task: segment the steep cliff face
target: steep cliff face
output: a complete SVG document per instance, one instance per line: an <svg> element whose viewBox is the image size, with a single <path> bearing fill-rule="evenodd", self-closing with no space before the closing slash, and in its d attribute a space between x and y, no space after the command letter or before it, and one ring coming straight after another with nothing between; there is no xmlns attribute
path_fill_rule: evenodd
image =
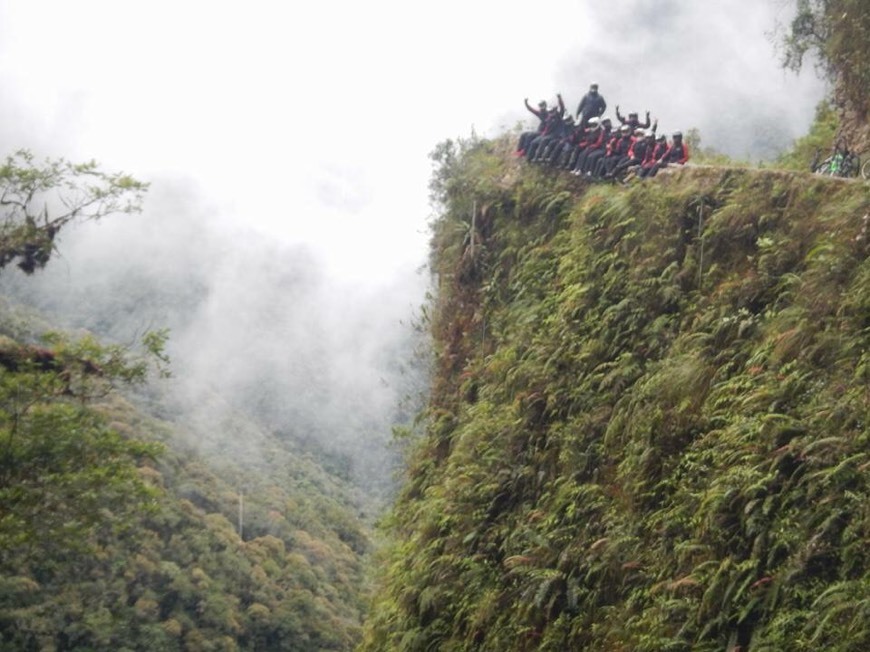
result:
<svg viewBox="0 0 870 652"><path fill-rule="evenodd" d="M870 647L870 511L870 262L870 191L865 184L772 171L687 168L629 187L595 187L521 166L508 155L509 143L467 142L457 155L443 156L435 187L445 201L445 212L434 225L433 262L439 289L430 315L437 359L427 430L410 455L408 477L389 524L394 543L385 560L379 596L368 621L362 650L862 650Z"/></svg>
<svg viewBox="0 0 870 652"><path fill-rule="evenodd" d="M870 155L870 121L868 121L867 108L852 101L848 95L842 90L841 84L835 93L835 99L839 107L839 117L841 126L840 133L847 147L852 151L862 153L864 158Z"/></svg>
<svg viewBox="0 0 870 652"><path fill-rule="evenodd" d="M865 153L870 145L870 97L866 91L870 80L870 7L865 0L797 0L795 4L796 12L783 42L784 66L796 70L800 69L808 52L818 55L819 68L832 84L832 99L838 110L840 123L837 138L851 150L860 153Z"/></svg>
<svg viewBox="0 0 870 652"><path fill-rule="evenodd" d="M870 147L870 98L866 89L870 81L870 6L862 0L836 0L832 2L822 3L828 18L827 39L823 49L824 55L834 80L834 100L840 109L841 135L847 145L855 152L866 153Z"/></svg>

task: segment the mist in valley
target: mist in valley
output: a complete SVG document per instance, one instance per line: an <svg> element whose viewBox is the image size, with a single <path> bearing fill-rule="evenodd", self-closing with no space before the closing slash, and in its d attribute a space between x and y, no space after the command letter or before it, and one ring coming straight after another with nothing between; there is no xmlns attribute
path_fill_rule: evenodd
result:
<svg viewBox="0 0 870 652"><path fill-rule="evenodd" d="M86 329L114 343L133 344L148 330L168 328L172 379L154 379L152 392L161 398L158 413L185 423L200 435L192 444L203 453L251 455L264 443L228 429L232 414L244 416L278 438L333 458L335 467L358 485L383 491L389 487L397 458L391 444L393 426L410 421L419 406L425 383L425 358L415 321L428 278L422 269L410 267L391 283L375 286L330 278L315 251L303 244L282 244L251 230L218 228L206 204L183 185L168 182L155 184L144 213L80 226L65 233L56 256L45 270L30 277L10 268L0 279L2 291L37 308L53 323L71 330Z"/></svg>
<svg viewBox="0 0 870 652"><path fill-rule="evenodd" d="M173 379L157 383L167 412L196 424L202 451L259 448L225 425L225 413L243 411L267 432L332 456L357 483L389 484L397 454L390 445L392 426L410 421L425 399L426 339L415 327L427 290L429 152L443 139L497 134L530 119L521 100L553 99L559 91L572 111L591 81L598 82L612 110L650 112L663 133L699 127L703 143L734 156L769 160L807 129L825 85L811 74L798 76L781 71L770 32L789 18L790 4L776 1L623 3L557 2L543 12L527 3L440 3L415 9L385 0L362 6L339 1L293 8L269 3L152 2L142 6L93 0L76 4L40 0L0 5L1 142L7 152L26 146L40 155L99 160L108 169L122 169L151 184L144 212L68 228L57 241L57 253L46 269L29 278L9 268L0 275L1 288L53 316L65 328L91 330L115 342L132 342L148 329L168 328Z"/></svg>

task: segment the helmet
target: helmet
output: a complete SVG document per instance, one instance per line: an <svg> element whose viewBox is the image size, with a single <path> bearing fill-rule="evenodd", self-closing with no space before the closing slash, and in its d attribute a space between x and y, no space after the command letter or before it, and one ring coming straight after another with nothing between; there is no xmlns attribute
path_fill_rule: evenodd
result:
<svg viewBox="0 0 870 652"><path fill-rule="evenodd" d="M674 139L678 139L682 138L682 133L679 131L677 131L673 133L673 137Z"/></svg>
<svg viewBox="0 0 870 652"><path fill-rule="evenodd" d="M620 128L620 132L624 133L628 133L631 129L630 125L626 124L622 124Z"/></svg>
<svg viewBox="0 0 870 652"><path fill-rule="evenodd" d="M662 134L658 136L656 140L659 142L665 142L666 140L666 135L664 134Z"/></svg>
<svg viewBox="0 0 870 652"><path fill-rule="evenodd" d="M636 128L634 131L634 135L638 137L642 137L646 136L646 131L642 128Z"/></svg>
<svg viewBox="0 0 870 652"><path fill-rule="evenodd" d="M592 117L587 121L587 125L594 128L599 126L600 121L598 117Z"/></svg>
<svg viewBox="0 0 870 652"><path fill-rule="evenodd" d="M609 118L604 118L601 120L601 124L604 125L611 125L611 119Z"/></svg>

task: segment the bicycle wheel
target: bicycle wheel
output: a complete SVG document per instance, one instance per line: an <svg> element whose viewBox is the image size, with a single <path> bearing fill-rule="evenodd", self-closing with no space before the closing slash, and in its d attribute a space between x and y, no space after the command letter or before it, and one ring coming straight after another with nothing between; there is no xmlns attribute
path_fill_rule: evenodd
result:
<svg viewBox="0 0 870 652"><path fill-rule="evenodd" d="M865 179L870 179L870 157L864 163L861 169L861 176Z"/></svg>

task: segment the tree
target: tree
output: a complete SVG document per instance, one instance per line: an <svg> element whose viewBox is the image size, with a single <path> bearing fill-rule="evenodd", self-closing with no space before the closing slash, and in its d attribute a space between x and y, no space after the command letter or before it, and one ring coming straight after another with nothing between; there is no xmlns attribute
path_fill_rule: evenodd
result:
<svg viewBox="0 0 870 652"><path fill-rule="evenodd" d="M866 90L870 84L870 9L866 0L796 0L796 14L782 37L784 67L797 71L801 69L807 55L812 53L818 56L819 67L834 86L834 102L848 118L842 126L847 132L848 140L855 140L856 132L867 132L867 118L870 111L870 102Z"/></svg>
<svg viewBox="0 0 870 652"><path fill-rule="evenodd" d="M29 275L47 263L54 249L54 240L61 228L74 221L96 220L113 213L128 213L139 212L148 185L124 173L109 173L101 170L95 161L73 163L61 158L37 163L32 153L27 150L20 150L6 158L0 169L0 270L17 259L19 268Z"/></svg>
<svg viewBox="0 0 870 652"><path fill-rule="evenodd" d="M688 147L694 162L702 164L710 164L724 166L734 165L735 163L726 155L709 146L702 147L702 140L699 128L694 127L687 130L684 137L684 142Z"/></svg>
<svg viewBox="0 0 870 652"><path fill-rule="evenodd" d="M97 398L105 398L116 383L134 384L144 382L149 366L144 359L133 359L125 346L103 346L90 336L73 341L55 333L43 337L48 348L0 338L0 569L14 559L23 574L29 570L19 558L22 550L28 552L35 578L39 562L60 550L93 548L99 529L120 527L126 515L150 499L151 490L139 477L138 462L155 456L161 447L122 438L90 405ZM62 227L74 221L96 220L113 213L139 212L147 185L123 173L105 173L93 161L77 164L59 159L37 163L30 151L20 149L0 164L0 269L18 259L18 267L29 275L49 262L55 237ZM164 351L166 330L146 333L141 344L163 376L169 361Z"/></svg>
<svg viewBox="0 0 870 652"><path fill-rule="evenodd" d="M787 30L783 39L784 50L782 63L784 67L797 72L802 68L805 57L810 51L822 55L822 63L827 64L823 57L826 43L829 37L830 28L825 11L827 4L826 0L797 0L796 14Z"/></svg>

